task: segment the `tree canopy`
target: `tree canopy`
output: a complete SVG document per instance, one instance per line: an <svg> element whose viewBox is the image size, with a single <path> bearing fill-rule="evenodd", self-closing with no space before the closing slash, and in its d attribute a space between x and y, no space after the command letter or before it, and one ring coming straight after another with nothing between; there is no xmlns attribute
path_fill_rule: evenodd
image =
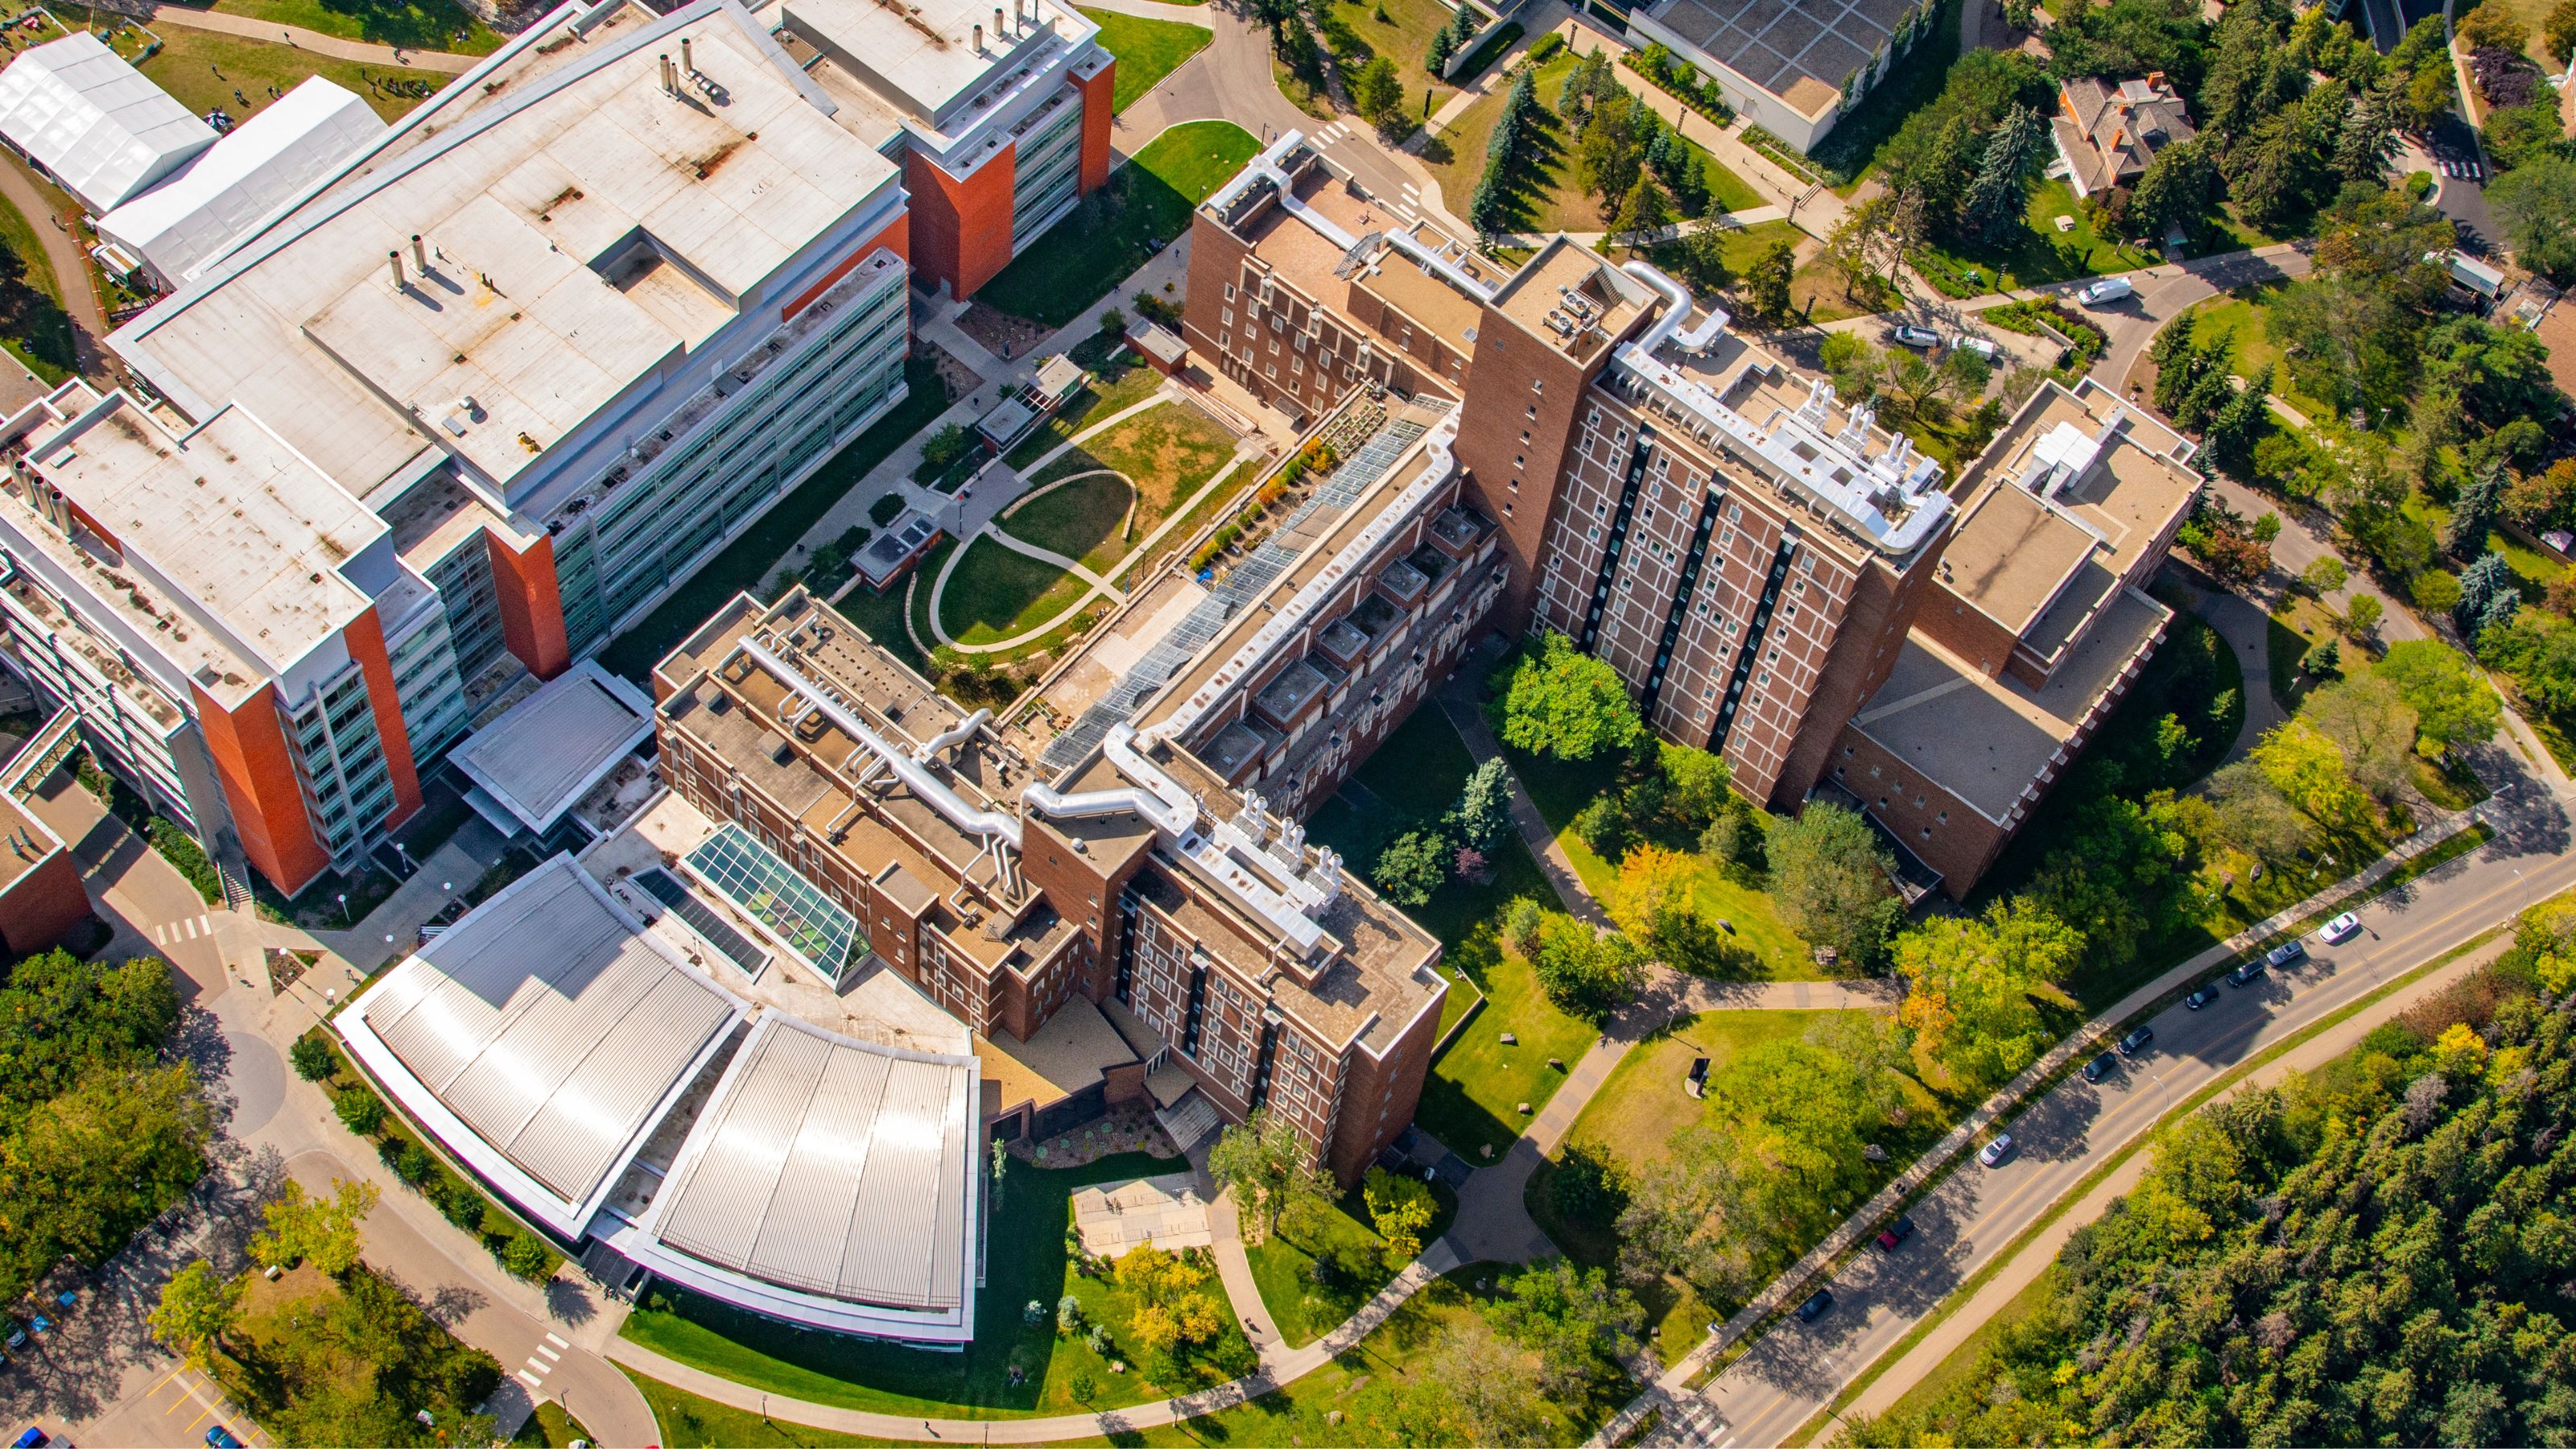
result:
<svg viewBox="0 0 2576 1449"><path fill-rule="evenodd" d="M167 964L143 957L119 964L85 963L57 949L18 962L0 993L0 1298L16 1299L66 1257L95 1267L175 1199L204 1172L212 1123L199 1081L185 1062L163 1063L163 1049L179 1021L180 1007Z"/></svg>
<svg viewBox="0 0 2576 1449"><path fill-rule="evenodd" d="M1625 750L1642 735L1644 727L1622 681L1609 663L1580 653L1563 634L1548 632L1536 657L1525 658L1511 676L1502 705L1501 737L1514 747L1568 762L1587 760L1607 750Z"/></svg>
<svg viewBox="0 0 2576 1449"><path fill-rule="evenodd" d="M1883 957L1887 937L1903 913L1903 901L1892 882L1893 856L1860 814L1829 803L1811 802L1799 815L1773 826L1766 843L1771 886L1783 920L1807 941L1832 947L1854 965L1872 966Z"/></svg>
<svg viewBox="0 0 2576 1449"><path fill-rule="evenodd" d="M1922 1410L1853 1425L1849 1442L1867 1447L1937 1443L2558 1444L2576 1441L2576 1345L2563 1284L2576 1269L2576 1146L2566 1135L2576 1112L2576 1023L2565 1009L2543 1010L2531 993L2541 962L2566 936L2527 915L2514 947L2495 967L2372 1032L2352 1054L2278 1087L2245 1088L2189 1116L2158 1139L2144 1180L2063 1247L2028 1315L2005 1325L1982 1356Z"/></svg>

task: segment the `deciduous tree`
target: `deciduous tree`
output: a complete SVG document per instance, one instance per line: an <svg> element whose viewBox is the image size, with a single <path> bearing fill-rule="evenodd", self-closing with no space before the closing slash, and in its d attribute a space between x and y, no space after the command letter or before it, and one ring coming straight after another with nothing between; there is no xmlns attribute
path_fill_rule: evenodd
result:
<svg viewBox="0 0 2576 1449"><path fill-rule="evenodd" d="M2462 653L2439 640L2424 639L2392 643L2374 671L2377 677L2389 681L2417 715L2418 748L2435 755L2463 745L2486 743L2493 738L2501 719L2501 702L2481 671Z"/></svg>
<svg viewBox="0 0 2576 1449"><path fill-rule="evenodd" d="M1799 815L1774 825L1765 841L1772 888L1783 920L1808 941L1832 947L1854 965L1868 967L1882 958L1888 933L1903 914L1903 902L1892 881L1893 857L1859 814L1829 803L1811 802Z"/></svg>
<svg viewBox="0 0 2576 1449"><path fill-rule="evenodd" d="M1644 732L1635 707L1616 671L1606 662L1578 653L1565 635L1548 632L1536 657L1524 660L1511 678L1503 704L1502 738L1514 747L1565 761L1588 760L1604 750L1626 750Z"/></svg>

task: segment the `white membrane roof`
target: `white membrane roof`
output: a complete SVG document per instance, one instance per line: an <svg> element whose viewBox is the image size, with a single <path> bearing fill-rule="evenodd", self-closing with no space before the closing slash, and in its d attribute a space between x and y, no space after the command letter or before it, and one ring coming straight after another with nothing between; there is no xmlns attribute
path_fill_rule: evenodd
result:
<svg viewBox="0 0 2576 1449"><path fill-rule="evenodd" d="M216 143L212 128L86 30L23 52L0 76L0 134L37 161L95 214L117 207Z"/></svg>
<svg viewBox="0 0 2576 1449"><path fill-rule="evenodd" d="M148 264L165 285L174 286L328 172L382 137L389 127L362 98L320 76L311 77L218 140L179 175L116 208L98 221L101 235L128 248Z"/></svg>

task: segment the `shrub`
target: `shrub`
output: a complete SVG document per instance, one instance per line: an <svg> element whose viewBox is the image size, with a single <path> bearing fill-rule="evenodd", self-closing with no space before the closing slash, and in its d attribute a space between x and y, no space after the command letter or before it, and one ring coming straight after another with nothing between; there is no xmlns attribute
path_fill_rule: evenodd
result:
<svg viewBox="0 0 2576 1449"><path fill-rule="evenodd" d="M1605 794L1588 803L1574 818L1573 825L1578 837L1605 860L1615 860L1623 850L1629 836L1629 820L1620 800Z"/></svg>
<svg viewBox="0 0 2576 1449"><path fill-rule="evenodd" d="M336 1071L336 1059L328 1045L316 1032L310 1032L295 1041L290 1049L290 1060L300 1079L317 1082L330 1078Z"/></svg>
<svg viewBox="0 0 2576 1449"><path fill-rule="evenodd" d="M2446 571L2434 570L2417 575L2410 586L2411 599L2417 609L2426 613L2447 613L2458 605L2461 594L2460 578Z"/></svg>
<svg viewBox="0 0 2576 1449"><path fill-rule="evenodd" d="M876 527L883 528L892 522L905 508L905 500L899 492L889 492L870 505L869 514L870 520Z"/></svg>
<svg viewBox="0 0 2576 1449"><path fill-rule="evenodd" d="M542 1281L552 1276L557 1260L552 1250L540 1239L524 1233L513 1234L499 1252L498 1257L505 1269L520 1278L534 1282Z"/></svg>
<svg viewBox="0 0 2576 1449"><path fill-rule="evenodd" d="M407 1185L417 1188L431 1179L438 1169L436 1162L420 1143L405 1141L400 1147L389 1166L397 1178Z"/></svg>
<svg viewBox="0 0 2576 1449"><path fill-rule="evenodd" d="M480 1233L485 1215L486 1205L481 1193L461 1179L450 1178L441 1186L436 1195L437 1204L444 1216L454 1225L470 1233Z"/></svg>
<svg viewBox="0 0 2576 1449"><path fill-rule="evenodd" d="M335 1104L335 1112L344 1126L359 1136L372 1137L382 1128L385 1118L385 1109L380 1100L367 1088L360 1086L343 1091Z"/></svg>
<svg viewBox="0 0 2576 1449"><path fill-rule="evenodd" d="M219 874L198 843L175 823L159 816L152 816L147 823L145 833L149 842L199 893L207 904L219 904L224 898Z"/></svg>

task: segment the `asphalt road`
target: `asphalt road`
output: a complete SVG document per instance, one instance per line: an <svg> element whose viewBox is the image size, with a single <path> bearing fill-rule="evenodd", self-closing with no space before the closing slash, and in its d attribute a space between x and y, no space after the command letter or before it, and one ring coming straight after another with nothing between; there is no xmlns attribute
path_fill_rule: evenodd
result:
<svg viewBox="0 0 2576 1449"><path fill-rule="evenodd" d="M2489 805L2500 832L2491 844L2361 908L2365 933L2338 947L2311 940L2309 959L2238 989L2222 986L2219 1002L2194 1013L2177 1004L2149 1020L2156 1040L2097 1085L2072 1076L2007 1124L2019 1150L1994 1169L1967 1161L1910 1211L1919 1231L1892 1255L1864 1249L1829 1280L1835 1305L1811 1325L1785 1317L1678 1415L1670 1415L1651 1442L1763 1445L1783 1442L2100 1163L2220 1074L2554 891L2576 885L2576 859L2567 855L2568 822L2557 802L2526 782Z"/></svg>

